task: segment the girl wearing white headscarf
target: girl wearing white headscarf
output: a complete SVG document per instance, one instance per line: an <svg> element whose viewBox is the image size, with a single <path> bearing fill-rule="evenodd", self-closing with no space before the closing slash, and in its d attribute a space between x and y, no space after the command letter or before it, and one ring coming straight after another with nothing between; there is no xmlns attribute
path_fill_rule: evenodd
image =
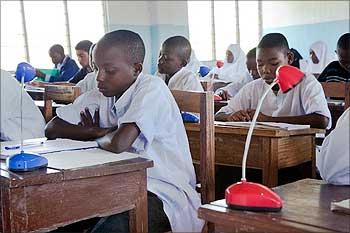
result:
<svg viewBox="0 0 350 233"><path fill-rule="evenodd" d="M212 73L216 76L215 74L217 74L217 78L220 80L227 82L244 82L248 72L246 65L246 57L243 51L238 44L230 44L228 48L227 48L225 61L223 66L219 69L213 69Z"/></svg>
<svg viewBox="0 0 350 233"><path fill-rule="evenodd" d="M332 61L335 59L331 56L331 55L328 50L328 47L326 43L322 41L318 41L314 43L310 46L309 54L310 52L310 57L307 62L308 63L307 67L305 71L308 72L313 73L317 73L317 74L321 73L326 66Z"/></svg>

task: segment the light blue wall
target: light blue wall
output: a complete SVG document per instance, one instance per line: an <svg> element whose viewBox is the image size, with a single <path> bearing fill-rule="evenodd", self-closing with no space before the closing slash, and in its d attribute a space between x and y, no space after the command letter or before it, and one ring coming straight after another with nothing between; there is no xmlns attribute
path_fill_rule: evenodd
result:
<svg viewBox="0 0 350 233"><path fill-rule="evenodd" d="M349 31L349 20L339 20L335 21L325 22L320 23L310 24L296 25L283 27L269 28L264 28L263 34L274 32L278 32L284 34L287 38L290 46L298 50L301 55L305 58L308 56L309 46L314 42L320 40L326 42L330 51L334 51L336 48L336 44L339 37L343 34Z"/></svg>

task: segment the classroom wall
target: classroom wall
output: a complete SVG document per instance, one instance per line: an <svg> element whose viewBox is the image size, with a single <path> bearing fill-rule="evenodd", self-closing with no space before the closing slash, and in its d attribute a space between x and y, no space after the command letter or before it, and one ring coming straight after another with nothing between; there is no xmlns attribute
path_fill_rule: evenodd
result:
<svg viewBox="0 0 350 233"><path fill-rule="evenodd" d="M108 31L123 29L128 29L139 33L144 41L146 48L146 56L144 64L144 71L147 73L154 73L156 69L158 55L161 44L165 39L173 35L182 35L188 38L187 1L108 1L106 3Z"/></svg>
<svg viewBox="0 0 350 233"><path fill-rule="evenodd" d="M290 46L297 49L304 58L308 56L309 46L314 42L318 40L324 40L328 45L330 51L334 51L336 48L336 44L339 36L346 32L349 32L349 9L350 5L349 1L263 1L263 33L278 32L283 33L288 39Z"/></svg>

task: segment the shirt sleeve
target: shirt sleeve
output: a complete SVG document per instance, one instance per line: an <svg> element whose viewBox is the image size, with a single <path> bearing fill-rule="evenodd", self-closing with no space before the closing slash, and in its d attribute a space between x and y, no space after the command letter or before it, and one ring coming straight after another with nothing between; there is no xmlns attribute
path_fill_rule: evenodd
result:
<svg viewBox="0 0 350 233"><path fill-rule="evenodd" d="M313 75L308 75L305 81L302 85L304 85L305 86L301 87L302 93L301 97L302 99L302 104L305 111L305 114L309 114L316 113L325 116L329 119L329 123L327 127L328 130L331 126L331 115L328 106L327 102L322 86L316 79Z"/></svg>
<svg viewBox="0 0 350 233"><path fill-rule="evenodd" d="M63 81L67 81L75 75L79 70L78 66L77 65L74 60L69 60L69 62L68 62L61 68L59 76L55 77L56 76L51 76L49 80L49 82L56 82Z"/></svg>
<svg viewBox="0 0 350 233"><path fill-rule="evenodd" d="M249 93L251 85L245 85L234 97L229 100L228 105L221 108L218 112L219 113L223 112L221 113L229 114L234 113L241 110L245 110L250 108L250 97Z"/></svg>
<svg viewBox="0 0 350 233"><path fill-rule="evenodd" d="M123 115L119 117L118 122L118 126L125 123L135 123L139 129L140 133L138 137L134 142L132 146L133 151L137 153L146 150L147 148L153 141L158 127L156 126L161 123L157 121L163 117L158 113L163 112L171 113L167 110L168 106L163 100L167 98L164 92L160 87L155 87L152 85L147 86L143 86L133 94L131 104ZM163 109L160 112L160 106Z"/></svg>

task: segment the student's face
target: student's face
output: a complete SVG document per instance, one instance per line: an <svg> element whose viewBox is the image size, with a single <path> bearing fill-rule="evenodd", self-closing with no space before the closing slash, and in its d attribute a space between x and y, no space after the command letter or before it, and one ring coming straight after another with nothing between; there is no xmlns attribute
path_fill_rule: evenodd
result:
<svg viewBox="0 0 350 233"><path fill-rule="evenodd" d="M98 90L106 97L121 96L133 83L142 70L142 64L139 63L135 64L130 64L125 56L121 50L117 47L106 46L97 44L93 54L94 58L94 64L96 65L97 73Z"/></svg>
<svg viewBox="0 0 350 233"><path fill-rule="evenodd" d="M291 64L293 60L293 54L289 51L286 55L285 52L279 48L258 48L257 51L257 62L258 72L260 76L267 84L271 84L275 78L276 76L276 71L279 66Z"/></svg>
<svg viewBox="0 0 350 233"><path fill-rule="evenodd" d="M162 46L158 60L158 72L162 74L173 75L183 67L186 65L184 61L178 56L174 50L169 48L165 46Z"/></svg>
<svg viewBox="0 0 350 233"><path fill-rule="evenodd" d="M340 65L349 72L350 72L350 49L346 50L346 49L337 48L337 54Z"/></svg>
<svg viewBox="0 0 350 233"><path fill-rule="evenodd" d="M230 50L227 50L226 53L226 59L228 63L233 63L234 57L234 56Z"/></svg>
<svg viewBox="0 0 350 233"><path fill-rule="evenodd" d="M318 58L313 50L310 50L309 53L311 59L314 64L318 64L319 63L319 59Z"/></svg>
<svg viewBox="0 0 350 233"><path fill-rule="evenodd" d="M89 65L89 55L86 51L82 50L76 50L76 54L78 58L78 60L81 66L84 67L88 67Z"/></svg>
<svg viewBox="0 0 350 233"><path fill-rule="evenodd" d="M246 65L249 72L254 80L260 78L257 67L256 58L254 57L247 57Z"/></svg>
<svg viewBox="0 0 350 233"><path fill-rule="evenodd" d="M64 58L65 57L61 54L56 52L49 51L49 56L51 57L52 63L56 65L63 62Z"/></svg>

